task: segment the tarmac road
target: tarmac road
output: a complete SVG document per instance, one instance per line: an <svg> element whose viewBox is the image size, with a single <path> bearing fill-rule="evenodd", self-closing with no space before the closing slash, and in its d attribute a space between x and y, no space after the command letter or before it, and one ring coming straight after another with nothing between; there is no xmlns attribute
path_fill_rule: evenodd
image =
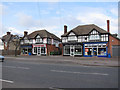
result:
<svg viewBox="0 0 120 90"><path fill-rule="evenodd" d="M91 66L87 66L71 64L47 63L42 63L36 60L29 60L29 58L21 58L21 60L16 58L8 58L10 59L6 59L2 66L2 79L0 79L3 83L3 88L51 88L49 89L54 88L118 88L118 67L109 67ZM42 57L41 59L43 59Z"/></svg>

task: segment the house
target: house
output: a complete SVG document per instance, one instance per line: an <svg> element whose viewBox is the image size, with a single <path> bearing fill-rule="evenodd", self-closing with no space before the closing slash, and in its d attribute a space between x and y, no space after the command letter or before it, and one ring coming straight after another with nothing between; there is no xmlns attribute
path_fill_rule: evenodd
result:
<svg viewBox="0 0 120 90"><path fill-rule="evenodd" d="M2 38L0 38L0 56L2 53L3 48L4 50L4 45L2 41Z"/></svg>
<svg viewBox="0 0 120 90"><path fill-rule="evenodd" d="M37 30L39 31L35 31L29 34L28 33L27 31L24 31L24 35L22 39L21 40L21 55L27 55L31 54L36 55L50 55L51 52L58 52L60 48L59 47L60 42L61 42L60 38L59 38L55 35L51 33L46 30Z"/></svg>
<svg viewBox="0 0 120 90"><path fill-rule="evenodd" d="M2 37L2 39L4 46L4 52L3 50L4 55L14 55L15 53L16 48L17 48L17 52L19 55L19 47L18 43L20 39L18 35L14 35L10 33L12 32L7 32L7 34ZM17 45L16 46L16 44L17 44Z"/></svg>
<svg viewBox="0 0 120 90"><path fill-rule="evenodd" d="M120 47L120 39L111 34L110 35L109 28L109 20L107 20L107 25L108 29L107 31L101 28L94 24L85 25L81 25L74 28L68 32L67 31L67 27L65 24L64 29L64 34L60 37L62 38L63 50L63 54L64 56L68 55L69 56L79 56L90 57L94 56L103 57L107 57L109 53L112 56L118 56L118 51L116 50ZM116 47L117 49L115 49Z"/></svg>

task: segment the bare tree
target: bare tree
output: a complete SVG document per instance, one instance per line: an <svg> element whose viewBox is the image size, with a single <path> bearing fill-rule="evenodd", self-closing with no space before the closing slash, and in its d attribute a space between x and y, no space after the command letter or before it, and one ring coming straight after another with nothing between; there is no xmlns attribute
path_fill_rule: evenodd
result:
<svg viewBox="0 0 120 90"><path fill-rule="evenodd" d="M20 46L20 37L18 35L14 35L12 39L12 43L14 44L15 48L15 56L19 55L18 54L17 51Z"/></svg>

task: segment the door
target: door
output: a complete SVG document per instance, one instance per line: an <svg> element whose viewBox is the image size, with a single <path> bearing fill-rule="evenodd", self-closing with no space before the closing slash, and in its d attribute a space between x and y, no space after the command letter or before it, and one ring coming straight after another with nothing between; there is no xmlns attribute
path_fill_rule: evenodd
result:
<svg viewBox="0 0 120 90"><path fill-rule="evenodd" d="M41 55L41 48L39 47L37 47L37 55Z"/></svg>
<svg viewBox="0 0 120 90"><path fill-rule="evenodd" d="M97 56L97 48L93 48L93 56Z"/></svg>
<svg viewBox="0 0 120 90"><path fill-rule="evenodd" d="M118 45L114 45L116 46L112 46L112 56L114 57L118 57L120 52L120 46Z"/></svg>
<svg viewBox="0 0 120 90"><path fill-rule="evenodd" d="M74 56L74 46L70 46L70 56Z"/></svg>

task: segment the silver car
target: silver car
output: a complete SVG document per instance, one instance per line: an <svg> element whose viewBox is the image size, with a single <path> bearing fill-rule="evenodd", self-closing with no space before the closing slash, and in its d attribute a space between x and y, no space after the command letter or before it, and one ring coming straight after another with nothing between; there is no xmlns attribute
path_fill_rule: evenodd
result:
<svg viewBox="0 0 120 90"><path fill-rule="evenodd" d="M3 63L4 59L4 56L0 55L0 59Z"/></svg>

